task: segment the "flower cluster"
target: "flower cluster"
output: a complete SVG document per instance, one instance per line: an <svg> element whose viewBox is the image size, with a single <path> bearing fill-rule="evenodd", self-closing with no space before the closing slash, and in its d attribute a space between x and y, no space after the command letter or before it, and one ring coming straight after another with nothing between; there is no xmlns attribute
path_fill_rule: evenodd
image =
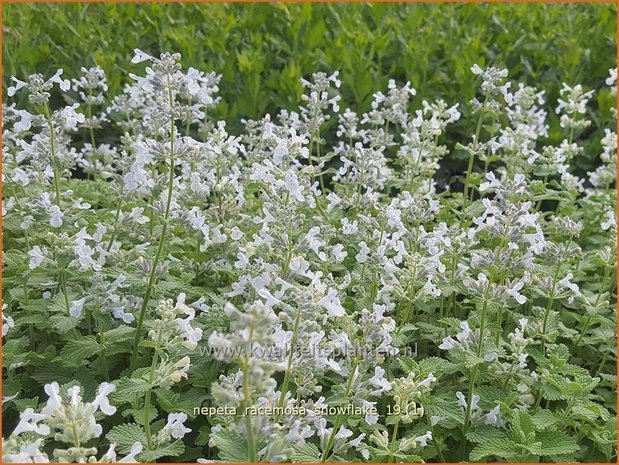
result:
<svg viewBox="0 0 619 465"><path fill-rule="evenodd" d="M614 108L593 108L596 94L616 95L616 68L598 90L564 84L556 103L544 90L510 81L506 68L471 66L480 87L469 103L418 98L414 83L389 80L386 89L368 95L368 107L355 110L344 105L339 74L316 73L298 84L303 93L298 109L240 122L240 132L213 118L220 76L183 66L179 53L152 55L136 49L129 81L120 95L108 96L107 78L99 67L85 68L70 81L59 70L50 79L37 74L13 81L7 95L28 94L27 107L3 106L3 389L5 400L3 453L5 462L121 462L184 461L301 462L611 461L614 457L616 329L615 303L617 134ZM50 398L40 405L41 391Z"/></svg>

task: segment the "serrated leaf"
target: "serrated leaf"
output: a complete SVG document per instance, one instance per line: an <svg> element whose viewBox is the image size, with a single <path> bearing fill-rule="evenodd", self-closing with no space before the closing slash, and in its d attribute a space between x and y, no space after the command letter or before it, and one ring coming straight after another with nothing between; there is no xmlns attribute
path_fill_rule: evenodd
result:
<svg viewBox="0 0 619 465"><path fill-rule="evenodd" d="M431 416L437 416L442 418L446 418L457 425L461 425L464 421L463 409L458 405L456 400L450 401L442 399L432 399L424 405L425 414Z"/></svg>
<svg viewBox="0 0 619 465"><path fill-rule="evenodd" d="M420 376L426 376L432 373L435 375L450 372L449 367L451 366L450 362L444 359L437 357L429 357L420 361L419 364Z"/></svg>
<svg viewBox="0 0 619 465"><path fill-rule="evenodd" d="M73 379L73 373L76 368L69 368L56 363L49 363L49 364L37 367L32 375L31 375L34 380L43 385L44 384L50 383L55 381L61 384L67 383Z"/></svg>
<svg viewBox="0 0 619 465"><path fill-rule="evenodd" d="M128 419L130 415L136 423L143 426L145 422L145 413L144 408L140 409L130 409L132 408L122 411L122 416ZM148 418L150 424L157 418L158 413L156 408L152 404L149 409L149 413Z"/></svg>
<svg viewBox="0 0 619 465"><path fill-rule="evenodd" d="M460 329L460 325L461 321L455 318L451 317L444 317L446 318L439 319L437 323L451 328L459 331Z"/></svg>
<svg viewBox="0 0 619 465"><path fill-rule="evenodd" d="M509 439L501 438L497 438L495 439L490 439L476 446L471 452L469 456L469 461L481 461L485 458L495 456L500 458L509 459L516 456L515 443Z"/></svg>
<svg viewBox="0 0 619 465"><path fill-rule="evenodd" d="M146 437L143 429L140 425L134 424L122 424L113 427L106 435L106 439L110 442L116 442L118 452L126 454L130 452L131 448L135 442L146 443Z"/></svg>
<svg viewBox="0 0 619 465"><path fill-rule="evenodd" d="M106 347L128 341L132 340L135 332L135 328L128 326L120 326L104 333L102 338Z"/></svg>
<svg viewBox="0 0 619 465"><path fill-rule="evenodd" d="M13 268L16 270L9 270L11 271L15 271L19 269L24 269L28 268L28 264L29 260L28 256L24 252L12 251L3 252L2 257L2 263L3 267L7 272L9 268Z"/></svg>
<svg viewBox="0 0 619 465"><path fill-rule="evenodd" d="M77 326L79 322L76 318L64 315L54 315L49 318L49 320L52 326L56 330L61 333L65 333L71 330Z"/></svg>
<svg viewBox="0 0 619 465"><path fill-rule="evenodd" d="M509 394L509 392L497 386L491 386L483 385L476 388L476 392L480 397L479 405L485 410L489 410L495 407L498 402L505 401Z"/></svg>
<svg viewBox="0 0 619 465"><path fill-rule="evenodd" d="M138 455L139 459L145 462L153 462L158 459L162 457L175 457L182 454L185 449L183 442L178 440L173 443L164 446L151 451L152 450L145 450Z"/></svg>
<svg viewBox="0 0 619 465"><path fill-rule="evenodd" d="M84 336L80 339L69 341L63 348L60 354L60 360L67 361L78 363L82 363L86 359L100 352L103 349L94 336Z"/></svg>
<svg viewBox="0 0 619 465"><path fill-rule="evenodd" d="M505 433L496 428L488 426L479 426L473 430L468 432L466 436L469 441L476 443L483 443L490 439L509 439L505 434Z"/></svg>
<svg viewBox="0 0 619 465"><path fill-rule="evenodd" d="M110 396L115 402L120 403L130 402L135 395L143 395L150 387L147 381L141 378L122 378L116 383L116 389L112 392Z"/></svg>
<svg viewBox="0 0 619 465"><path fill-rule="evenodd" d="M473 354L468 352L465 354L464 363L466 368L472 368L479 364L484 363L484 359Z"/></svg>
<svg viewBox="0 0 619 465"><path fill-rule="evenodd" d="M551 411L544 409L534 414L531 418L535 427L536 431L542 431L552 426L557 423L557 420Z"/></svg>
<svg viewBox="0 0 619 465"><path fill-rule="evenodd" d="M320 462L320 458L321 454L317 446L312 443L306 441L303 445L294 445L292 453L292 461L298 463L316 463Z"/></svg>
<svg viewBox="0 0 619 465"><path fill-rule="evenodd" d="M246 438L227 430L223 430L211 435L211 442L219 451L219 457L225 462L248 462L248 448Z"/></svg>
<svg viewBox="0 0 619 465"><path fill-rule="evenodd" d="M23 314L15 316L14 319L16 326L27 325L31 324L35 326L41 328L49 328L50 324L49 320L47 316L39 313L35 313L31 314L23 313Z"/></svg>
<svg viewBox="0 0 619 465"><path fill-rule="evenodd" d="M547 456L569 454L580 450L580 448L573 438L564 433L556 431L550 431L546 432L537 433L536 439L542 442L542 454L540 455Z"/></svg>
<svg viewBox="0 0 619 465"><path fill-rule="evenodd" d="M512 431L512 436L515 441L517 437L520 444L528 444L530 438L534 437L534 425L528 412L516 410L511 412L512 419L511 423Z"/></svg>
<svg viewBox="0 0 619 465"><path fill-rule="evenodd" d="M419 367L418 363L411 357L403 356L402 357L398 357L398 363L404 372L407 374L418 371Z"/></svg>

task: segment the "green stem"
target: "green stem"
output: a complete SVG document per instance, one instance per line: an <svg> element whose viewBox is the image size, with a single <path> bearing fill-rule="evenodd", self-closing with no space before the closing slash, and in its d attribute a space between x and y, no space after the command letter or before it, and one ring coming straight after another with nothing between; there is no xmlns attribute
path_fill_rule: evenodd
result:
<svg viewBox="0 0 619 465"><path fill-rule="evenodd" d="M335 420L334 426L329 438L326 446L322 453L320 461L325 462L329 458L329 454L331 449L333 445L338 431L341 424L342 414L343 413L339 412ZM352 387L352 382L354 378L358 362L356 357L352 363L351 370L346 389L344 398L348 398L350 395L350 391Z"/></svg>
<svg viewBox="0 0 619 465"><path fill-rule="evenodd" d="M282 385L281 392L278 404L279 409L283 407L285 396L288 391L288 387L290 380L291 371L295 347L297 342L301 317L301 310L299 309L296 315L293 330L293 334L290 347L290 353L288 359L287 367ZM280 413L275 417L275 421L279 421ZM281 412L281 410L277 411Z"/></svg>
<svg viewBox="0 0 619 465"><path fill-rule="evenodd" d="M544 193L546 191L546 187L548 180L548 175L545 175L543 181L543 189ZM535 208L535 212L538 212L540 209L542 203L542 199L540 199L537 204Z"/></svg>
<svg viewBox="0 0 619 465"><path fill-rule="evenodd" d="M476 350L476 357L481 357L483 347L484 337L487 315L487 311L490 289L496 273L497 261L495 258L495 262L492 265L492 271L488 280L483 298L483 303L481 312L479 338ZM463 430L464 437L463 442L466 443L466 437L470 424L470 419L472 411L472 401L474 393L474 389L478 374L479 368L479 364L476 364L472 369L470 378L468 395ZM505 246L505 237L501 241L496 257L499 258Z"/></svg>
<svg viewBox="0 0 619 465"><path fill-rule="evenodd" d="M60 174L58 171L58 166L59 162L56 158L55 146L54 131L53 124L50 111L48 104L45 104L44 108L48 126L50 134L50 149L52 162L53 176L55 191L56 195L55 202L58 207L60 207Z"/></svg>
<svg viewBox="0 0 619 465"><path fill-rule="evenodd" d="M468 166L467 169L463 193L462 214L464 219L464 213L466 209L469 195L468 191L470 180L470 178L474 163L474 154L478 147L481 130L485 114L485 110L488 99L487 95L481 110L476 129L473 141L472 152L470 153Z"/></svg>
<svg viewBox="0 0 619 465"><path fill-rule="evenodd" d="M438 444L438 443L435 438L435 434L433 426L431 420L430 416L426 415L426 419L428 427L430 428L430 432L432 433L432 440L434 444L439 458L442 463L446 463L446 461Z"/></svg>
<svg viewBox="0 0 619 465"><path fill-rule="evenodd" d="M564 251L557 265L553 278L553 282L551 290L551 294L545 310L544 315L542 330L541 346L541 350L542 354L545 354L546 333L548 320L552 306L554 302L555 296L556 286L561 266L567 255L568 250L572 240L572 236L570 236ZM582 338L582 332L581 335Z"/></svg>
<svg viewBox="0 0 619 465"><path fill-rule="evenodd" d="M141 306L136 328L136 332L132 348L132 353L129 370L130 374L134 371L137 358L139 344L146 311L153 288L156 277L156 271L166 240L168 225L173 193L175 170L175 156L174 149L175 127L173 114L171 88L168 87L170 103L171 118L170 127L170 160L168 186L167 199L164 214L163 223L155 258L152 264L143 301Z"/></svg>
<svg viewBox="0 0 619 465"><path fill-rule="evenodd" d="M399 415L395 420L392 439L389 456L388 463L393 463L395 452L395 446L397 441L397 437L400 419Z"/></svg>
<svg viewBox="0 0 619 465"><path fill-rule="evenodd" d="M603 367L606 361L609 354L608 350L604 355L600 364L594 376L595 377L596 377L600 374Z"/></svg>
<svg viewBox="0 0 619 465"><path fill-rule="evenodd" d="M257 456L256 445L251 417L248 413L247 410L251 403L250 377L248 360L245 360L243 366L243 382L244 404L246 410L244 414L245 425L247 434L248 454L248 462L253 463L257 463ZM253 340L253 329L250 329L249 339L250 345ZM249 350L251 352L251 346Z"/></svg>
<svg viewBox="0 0 619 465"><path fill-rule="evenodd" d="M597 307L602 294L603 294L606 283L610 273L610 267L606 266L605 272L603 278L600 288L593 307ZM587 330L591 320L592 316L588 315L582 330L576 343L577 348L580 344L582 339Z"/></svg>
<svg viewBox="0 0 619 465"><path fill-rule="evenodd" d="M107 253L110 251L116 236L117 231L117 227L120 216L122 203L123 199L124 183L121 182L120 187L119 193L119 197L116 210L114 222L112 226L112 233L110 239L106 248Z"/></svg>
<svg viewBox="0 0 619 465"><path fill-rule="evenodd" d="M156 370L156 366L158 359L158 344L156 344L150 369L148 381L149 385L148 390L146 391L144 403L144 423L145 433L147 444L149 450L153 450L152 435L150 425L150 407L153 383ZM159 341L160 333L160 329L158 332L157 338Z"/></svg>

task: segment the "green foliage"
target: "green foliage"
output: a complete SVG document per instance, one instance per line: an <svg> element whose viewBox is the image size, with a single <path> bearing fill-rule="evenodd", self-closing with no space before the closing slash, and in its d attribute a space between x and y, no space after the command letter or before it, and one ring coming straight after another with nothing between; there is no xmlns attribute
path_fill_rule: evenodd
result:
<svg viewBox="0 0 619 465"><path fill-rule="evenodd" d="M555 101L562 82L583 84L586 89L599 88L608 74L608 56L615 56L616 7L613 3L527 4L462 4L366 3L362 4L294 3L120 3L32 4L10 3L3 8L3 88L5 92L11 75L23 77L35 71L50 75L61 67L67 76L77 76L80 67L100 65L109 77L110 95L118 94L131 70L126 67L136 47L152 54L167 51L180 51L185 65L222 74L220 85L221 104L215 110L214 118L226 120L236 130L241 118L255 118L282 108L296 110L302 90L298 79L314 72L340 70L344 101L359 112L368 110L374 92L385 89L389 78L402 82L410 81L418 91L418 102L440 97L449 102L465 101L475 96L476 77L470 73L470 65L507 67L513 79L532 86L542 83L548 100ZM551 140L560 140L561 132L556 115L550 114ZM600 108L606 107L613 97L600 93ZM586 157L579 161L584 170L592 164ZM454 134L456 142L464 128L459 126Z"/></svg>
<svg viewBox="0 0 619 465"><path fill-rule="evenodd" d="M614 272L616 226L610 222L616 193L614 179L604 186L586 181L584 193L563 183L563 168L583 178L593 166L617 163L612 141L600 142L605 128L615 127L612 92L604 82L615 57L616 6L612 4L224 4L160 3L16 4L4 5L3 84L6 92L11 74L23 78L37 71L49 76L62 67L66 78L78 77L80 68L99 64L108 76L107 104L144 65L128 63L135 47L151 54L179 50L183 67L221 73L220 102L205 118L205 131L171 113L170 137L137 119L134 133L123 136L117 115L94 131L98 142L118 149L104 161L105 150L87 153L88 131L61 131L62 156L50 161L66 194L56 199L64 217L60 227L52 225L48 204L34 202L55 182L35 154L53 140L37 120L27 132L14 129L18 113L7 118L6 187L3 201L16 200L3 219L3 289L7 334L3 341L4 396L3 423L7 444L25 409L44 409L51 383L79 388L84 401L92 401L107 384L113 412L95 414L104 434L89 443L100 455L115 442L119 455L136 454L139 461L192 461L202 457L229 462L275 459L306 463L325 461L436 462L479 461L531 462L610 461L616 457L616 332ZM362 115L391 79L412 84L418 94L404 110L404 124L360 123L364 131L346 139L336 135L336 110L319 128L277 127L273 140L240 121L285 109L298 111L302 93L300 77L340 70L341 112L349 106ZM530 150L558 149L568 137L583 151L559 169L528 161L521 147L493 149L498 129L513 129L507 100L471 113L481 78L470 71L474 64L509 68L509 80L544 89L549 135L533 142ZM294 425L288 415L197 414L196 407L276 405L282 398L303 406L375 405L378 416L322 414ZM251 353L246 346L273 346L276 327L278 345L286 333L293 348L305 347L322 330L322 347L337 348L348 338L364 355L284 357L280 364ZM571 132L561 127L554 111L562 81L597 91L585 110L591 125ZM463 116L448 129L417 140L416 110L440 97ZM361 161L352 140L373 147L370 159L384 183L358 175L337 179L339 155ZM156 186L143 192L125 192L127 167L145 146L156 157L144 167ZM502 190L522 171L527 185L507 195L480 187L489 172L504 173ZM80 265L90 251L79 247L80 231L94 235L101 264ZM42 116L23 91L9 102ZM24 159L16 155L35 136L46 142ZM281 169L271 165L281 141L288 151ZM22 185L15 170L28 166L37 175ZM44 447L50 457L57 452L55 430ZM440 154L433 160L415 159L418 148ZM63 97L53 92L50 106L56 118ZM204 349L242 348L228 357ZM544 242L543 253L532 248L538 231ZM355 232L344 232L344 218L356 221ZM128 219L134 209L144 211L144 221ZM398 357L381 353L377 346L400 350ZM209 188L194 192L192 175ZM160 205L174 194L172 214ZM30 212L35 216L31 226L20 226ZM327 180L318 196L309 188ZM567 219L582 229L568 233ZM83 199L92 206L81 210L74 206ZM45 248L40 264L34 246ZM370 252L362 261L361 239ZM215 130L217 119L228 124Z"/></svg>

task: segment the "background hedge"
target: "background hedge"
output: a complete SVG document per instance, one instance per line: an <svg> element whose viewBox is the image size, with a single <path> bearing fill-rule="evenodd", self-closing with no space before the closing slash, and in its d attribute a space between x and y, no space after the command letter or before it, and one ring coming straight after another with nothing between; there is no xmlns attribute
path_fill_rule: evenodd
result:
<svg viewBox="0 0 619 465"><path fill-rule="evenodd" d="M509 67L511 79L546 89L548 100L554 104L563 81L569 84L582 83L587 90L601 88L610 68L616 66L616 5L612 3L525 4L311 3L134 3L12 4L3 7L3 82L4 96L10 75L23 77L34 72L51 73L63 66L66 77L76 77L81 66L99 65L107 72L111 95L117 94L135 66L129 62L136 46L152 54L164 51L180 51L184 65L221 73L220 94L223 100L213 116L237 128L241 118L256 118L280 108L296 109L301 93L299 78L314 72L340 70L344 103L359 111L367 111L374 92L386 89L389 78L411 82L418 92L413 105L421 107L421 100L441 97L449 103L461 102L463 121L467 121L468 100L474 96L479 82L469 69L472 64ZM609 116L598 110L599 99L612 99L608 92L599 92L593 101L594 126L580 138L594 140L600 136L598 124ZM600 148L596 141L578 162L583 173L594 165ZM555 143L563 137L556 115L550 114L550 142ZM456 126L451 134L454 141L469 137L468 128Z"/></svg>

